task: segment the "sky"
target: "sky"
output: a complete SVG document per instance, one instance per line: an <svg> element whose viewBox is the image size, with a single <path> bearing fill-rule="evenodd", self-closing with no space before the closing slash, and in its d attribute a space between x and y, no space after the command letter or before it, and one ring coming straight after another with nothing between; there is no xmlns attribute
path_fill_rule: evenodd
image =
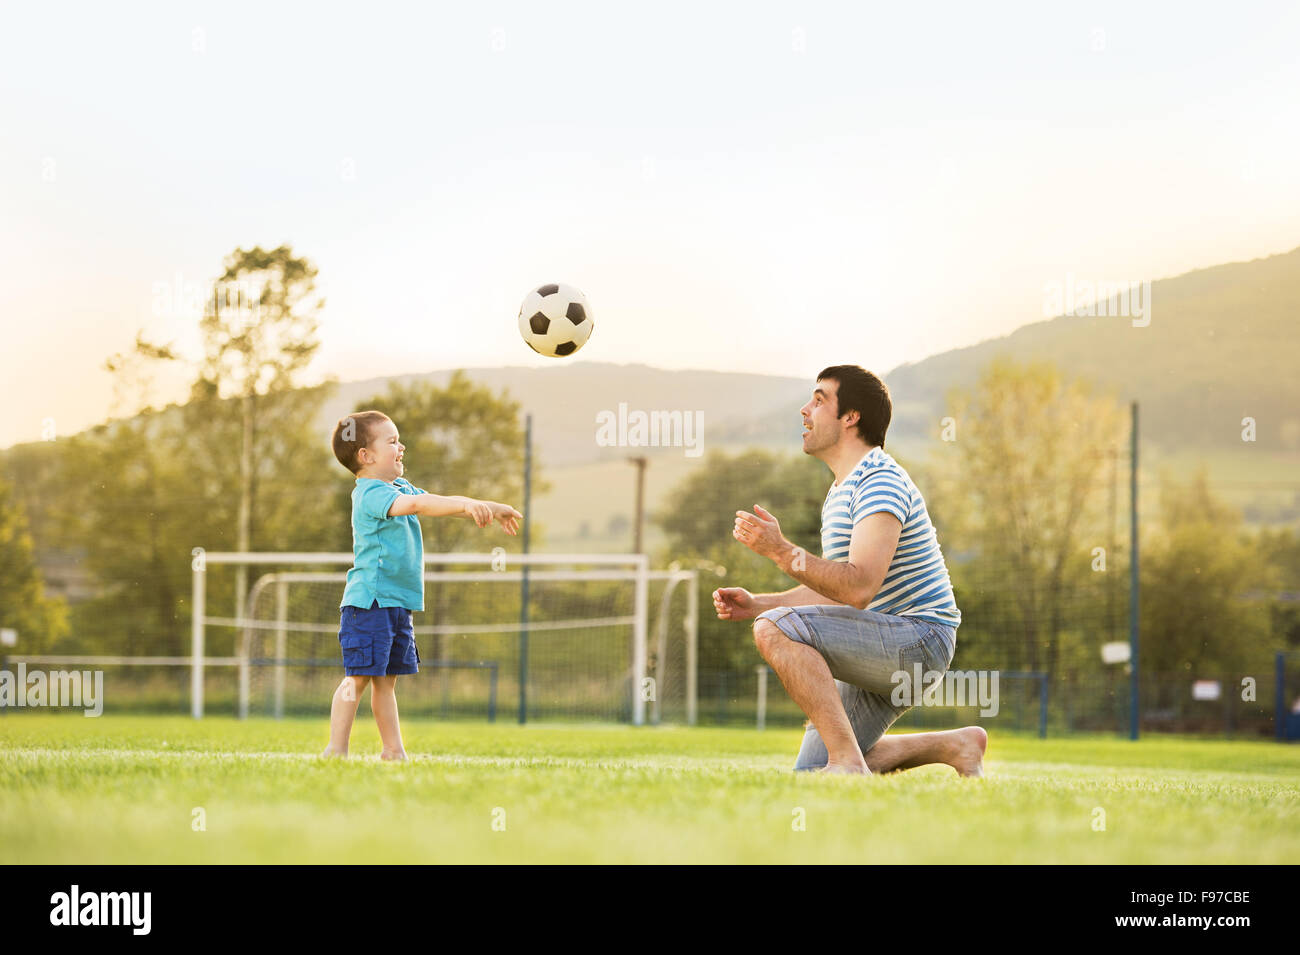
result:
<svg viewBox="0 0 1300 955"><path fill-rule="evenodd" d="M290 245L320 269L321 347L305 381L332 374L343 380L455 367L547 364L521 341L515 319L525 293L544 282L572 283L586 292L596 328L579 359L809 376L825 365L850 360L879 372L1006 333L1045 316L1046 289L1074 282L1135 282L1286 251L1300 242L1300 4L1066 4L658 3L622 10L611 4L497 3L473 4L259 4L7 5L0 15L0 393L0 446L74 431L133 408L103 364L143 334L198 357L197 301L235 247ZM156 404L184 396L180 371L156 382Z"/></svg>

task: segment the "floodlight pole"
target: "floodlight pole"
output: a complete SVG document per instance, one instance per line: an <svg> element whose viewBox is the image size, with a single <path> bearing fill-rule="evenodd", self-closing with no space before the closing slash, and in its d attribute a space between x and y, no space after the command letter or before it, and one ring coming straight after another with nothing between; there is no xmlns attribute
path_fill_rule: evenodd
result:
<svg viewBox="0 0 1300 955"><path fill-rule="evenodd" d="M648 458L644 456L631 456L627 459L637 467L636 491L635 504L633 553L643 553L644 494L645 471L648 464Z"/></svg>
<svg viewBox="0 0 1300 955"><path fill-rule="evenodd" d="M518 721L522 726L527 720L528 633L529 617L529 565L525 561L521 568L521 591L518 682L519 686L519 704ZM529 553L530 540L532 444L532 417L530 412L525 418L525 444L522 551L525 555Z"/></svg>
<svg viewBox="0 0 1300 955"><path fill-rule="evenodd" d="M1139 564L1138 485L1138 427L1139 417L1137 400L1131 403L1130 457L1130 610L1129 617L1130 645L1130 740L1138 741L1140 732L1139 691Z"/></svg>

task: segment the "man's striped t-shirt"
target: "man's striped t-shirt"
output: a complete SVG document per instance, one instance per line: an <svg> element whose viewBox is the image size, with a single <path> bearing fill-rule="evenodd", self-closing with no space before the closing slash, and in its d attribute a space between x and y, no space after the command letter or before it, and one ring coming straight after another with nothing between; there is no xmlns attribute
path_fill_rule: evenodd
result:
<svg viewBox="0 0 1300 955"><path fill-rule="evenodd" d="M962 622L934 526L930 520L922 496L904 469L879 447L873 448L842 483L830 487L822 509L823 557L828 560L848 561L853 526L871 514L883 511L894 515L902 524L898 546L881 587L866 609L885 614L918 618L956 628Z"/></svg>

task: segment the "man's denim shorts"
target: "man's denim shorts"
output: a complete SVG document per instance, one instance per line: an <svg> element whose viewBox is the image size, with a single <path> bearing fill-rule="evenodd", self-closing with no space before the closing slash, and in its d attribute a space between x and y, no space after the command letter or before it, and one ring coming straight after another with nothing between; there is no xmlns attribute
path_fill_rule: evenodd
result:
<svg viewBox="0 0 1300 955"><path fill-rule="evenodd" d="M947 672L955 651L955 628L918 618L883 614L840 605L777 607L758 616L775 624L788 638L815 648L825 659L838 688L845 711L863 753L871 749L909 706L896 706L890 701L896 684L891 677L899 670L911 674L915 664L921 664L922 671ZM795 767L796 771L818 769L828 764L828 750L814 726L808 725Z"/></svg>
<svg viewBox="0 0 1300 955"><path fill-rule="evenodd" d="M368 610L353 606L342 606L339 636L346 674L350 676L408 675L417 673L420 660L414 637L411 611L401 607L381 608L376 600Z"/></svg>

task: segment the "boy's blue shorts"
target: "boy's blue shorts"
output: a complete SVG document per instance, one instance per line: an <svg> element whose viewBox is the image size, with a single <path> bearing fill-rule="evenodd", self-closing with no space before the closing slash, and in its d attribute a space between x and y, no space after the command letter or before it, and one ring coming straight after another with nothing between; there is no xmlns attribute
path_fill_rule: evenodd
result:
<svg viewBox="0 0 1300 955"><path fill-rule="evenodd" d="M376 600L369 610L347 605L341 608L341 619L339 635L346 675L352 676L405 675L417 673L420 658L414 637L411 611L401 607L381 608Z"/></svg>

